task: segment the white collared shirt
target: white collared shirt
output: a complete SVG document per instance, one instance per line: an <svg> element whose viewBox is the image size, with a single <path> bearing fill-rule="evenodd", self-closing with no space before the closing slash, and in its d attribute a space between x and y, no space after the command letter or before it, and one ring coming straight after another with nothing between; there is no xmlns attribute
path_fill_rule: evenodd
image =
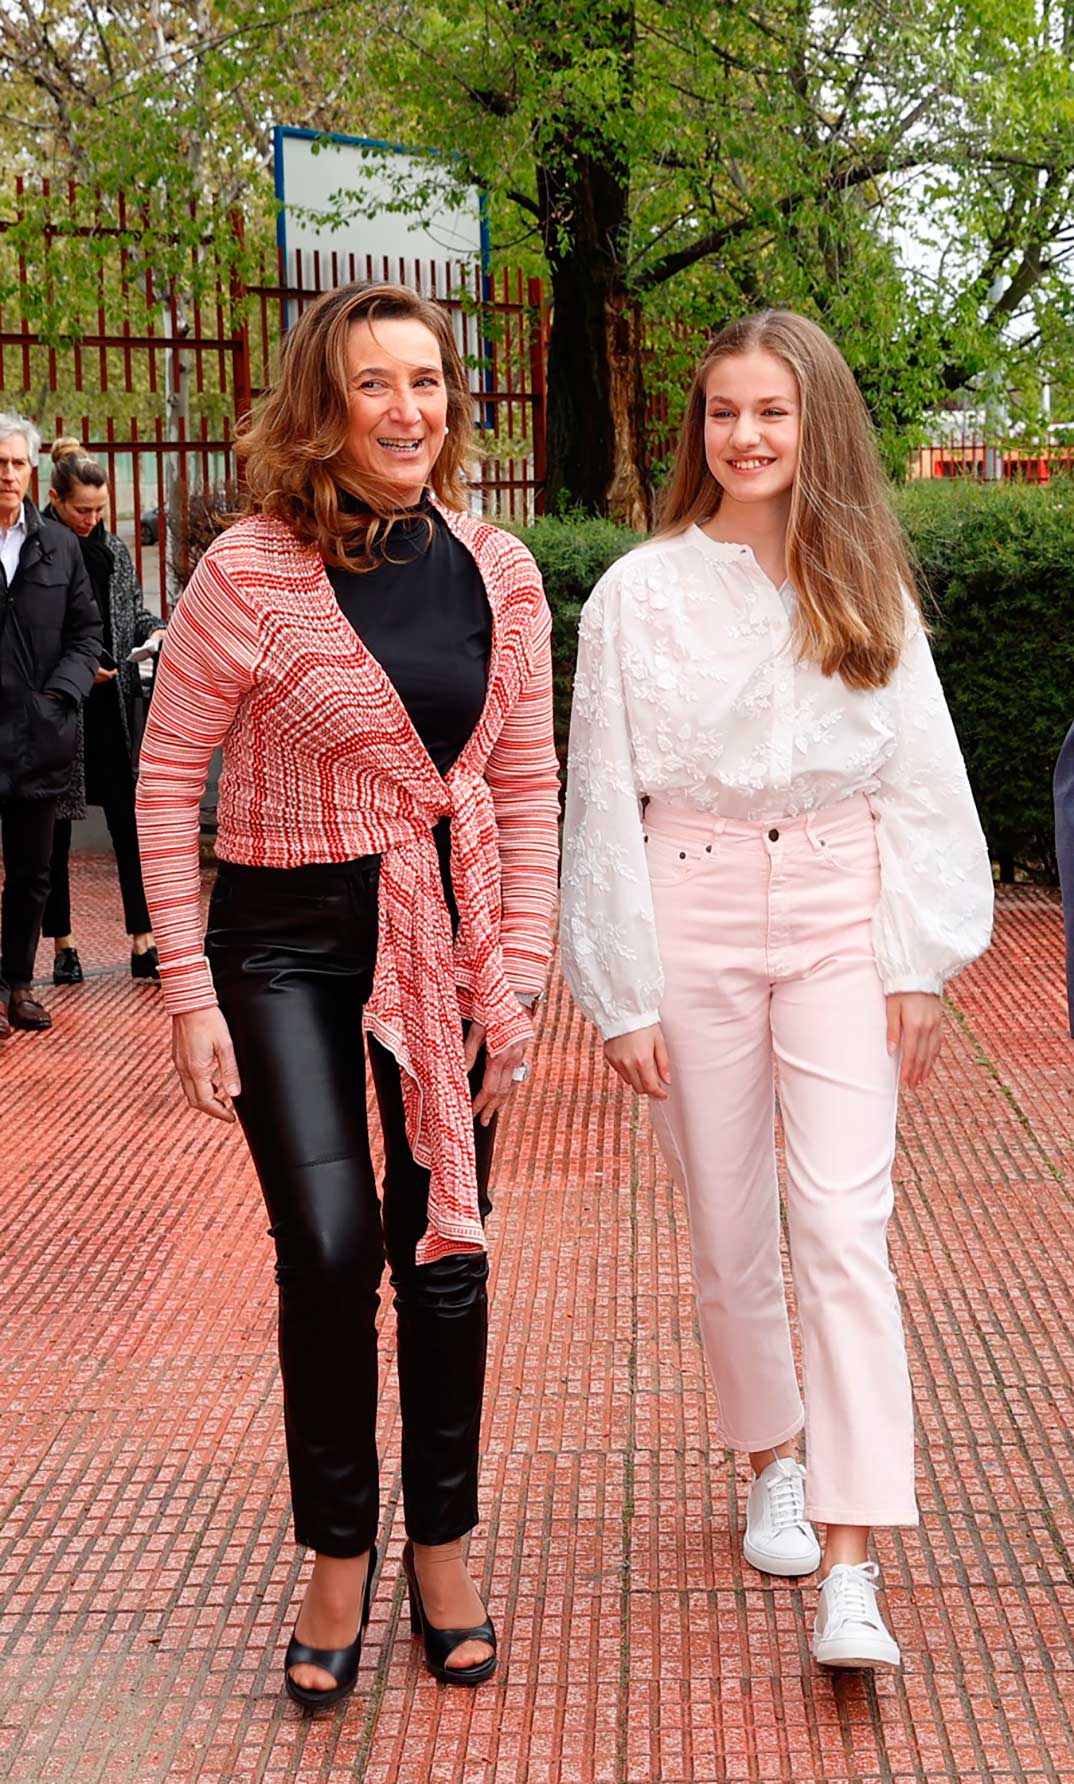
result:
<svg viewBox="0 0 1074 1784"><path fill-rule="evenodd" d="M25 503L21 503L17 520L5 530L0 524L0 560L8 585L14 580L22 549L27 537Z"/></svg>
<svg viewBox="0 0 1074 1784"><path fill-rule="evenodd" d="M645 543L611 567L585 606L580 628L567 790L562 889L564 967L576 1001L607 1039L654 1022L664 987L643 840L640 802L645 795L720 817L762 823L796 817L865 793L877 822L882 891L874 924L875 953L885 991L941 991L944 981L981 953L989 940L993 899L991 866L957 740L925 634L908 600L906 648L889 686L858 691L793 655L795 596L789 582L777 590L746 546L715 541L694 525L678 536Z"/></svg>

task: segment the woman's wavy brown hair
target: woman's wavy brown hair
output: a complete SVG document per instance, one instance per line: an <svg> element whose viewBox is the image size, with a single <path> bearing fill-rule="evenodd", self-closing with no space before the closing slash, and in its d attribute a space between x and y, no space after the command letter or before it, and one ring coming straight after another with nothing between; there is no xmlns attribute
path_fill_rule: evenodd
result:
<svg viewBox="0 0 1074 1784"><path fill-rule="evenodd" d="M447 436L429 475L432 491L445 506L459 511L466 507L462 469L471 448L473 401L447 311L405 286L359 281L325 293L305 309L285 338L279 379L257 406L252 420L237 441L238 456L245 462L245 514L263 514L281 520L300 541L315 546L327 562L362 572L378 562L400 510L397 493L384 481L353 466L345 455L349 427L347 356L348 335L354 324L393 318L410 318L425 325L438 341L447 395Z"/></svg>
<svg viewBox="0 0 1074 1784"><path fill-rule="evenodd" d="M816 662L827 676L838 674L851 689L877 688L888 684L900 658L906 632L905 593L913 595L914 583L901 531L889 505L887 482L879 459L871 419L847 363L822 328L793 312L770 310L732 322L711 340L696 369L688 398L671 479L662 504L659 531L668 536L710 519L720 507L722 489L708 467L705 452L706 389L712 369L721 359L760 348L781 358L796 378L800 401L800 438L786 543L787 574L797 596L793 646L799 660Z"/></svg>

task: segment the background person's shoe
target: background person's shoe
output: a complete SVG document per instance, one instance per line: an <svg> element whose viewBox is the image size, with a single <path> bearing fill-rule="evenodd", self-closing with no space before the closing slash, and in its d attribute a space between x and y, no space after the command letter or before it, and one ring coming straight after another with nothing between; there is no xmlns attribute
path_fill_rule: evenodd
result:
<svg viewBox="0 0 1074 1784"><path fill-rule="evenodd" d="M52 978L55 986L83 983L84 975L77 950L73 946L58 951L54 957Z"/></svg>
<svg viewBox="0 0 1074 1784"><path fill-rule="evenodd" d="M880 1570L875 1562L867 1561L856 1565L837 1564L821 1585L812 1645L814 1658L819 1664L852 1668L899 1666L901 1659L899 1647L885 1625L876 1600L876 1584Z"/></svg>
<svg viewBox="0 0 1074 1784"><path fill-rule="evenodd" d="M160 978L158 953L155 946L151 946L142 953L131 951L131 975L134 979L149 980L160 983Z"/></svg>
<svg viewBox="0 0 1074 1784"><path fill-rule="evenodd" d="M8 1009L8 1019L12 1028L34 1031L44 1031L52 1027L52 1017L46 1008L34 998L29 988L20 988L11 991Z"/></svg>
<svg viewBox="0 0 1074 1784"><path fill-rule="evenodd" d="M795 1577L815 1572L821 1561L820 1546L812 1526L805 1518L805 1470L794 1458L778 1457L753 1480L748 1497L746 1530L743 1545L744 1559L759 1571L784 1577Z"/></svg>

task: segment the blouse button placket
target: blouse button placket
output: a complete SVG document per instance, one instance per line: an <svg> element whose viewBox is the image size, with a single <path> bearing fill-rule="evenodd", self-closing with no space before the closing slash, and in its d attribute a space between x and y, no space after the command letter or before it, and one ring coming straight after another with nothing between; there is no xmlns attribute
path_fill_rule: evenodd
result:
<svg viewBox="0 0 1074 1784"><path fill-rule="evenodd" d="M773 590L771 596L774 606L772 618L773 648L773 704L771 777L770 784L773 788L790 786L793 772L795 723L794 700L795 685L793 664L787 632L787 619L778 591Z"/></svg>

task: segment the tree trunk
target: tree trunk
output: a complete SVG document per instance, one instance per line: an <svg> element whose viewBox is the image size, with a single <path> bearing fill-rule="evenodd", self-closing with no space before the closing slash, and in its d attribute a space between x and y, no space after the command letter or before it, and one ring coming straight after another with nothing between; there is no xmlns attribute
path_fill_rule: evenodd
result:
<svg viewBox="0 0 1074 1784"><path fill-rule="evenodd" d="M650 496L645 463L644 397L640 355L641 323L638 307L618 281L598 278L593 256L581 248L552 265L552 314L548 361L547 510L570 505L608 516L644 531L650 522Z"/></svg>
<svg viewBox="0 0 1074 1784"><path fill-rule="evenodd" d="M652 491L649 475L646 428L646 402L643 369L643 318L638 301L623 293L606 299L605 318L610 373L610 401L614 443L614 469L605 509L612 518L639 531L647 531L652 522Z"/></svg>
<svg viewBox="0 0 1074 1784"><path fill-rule="evenodd" d="M557 124L541 142L536 170L538 214L551 285L552 316L549 346L546 507L551 511L569 504L644 528L650 513L646 471L640 309L627 286L625 268L629 245L630 165L623 148L622 125L632 106L635 41L634 0L610 0L601 8L533 0L527 23L547 36L546 72L556 79L565 66L563 44L572 18L588 51L601 51L618 78L616 97L602 119L592 113Z"/></svg>

